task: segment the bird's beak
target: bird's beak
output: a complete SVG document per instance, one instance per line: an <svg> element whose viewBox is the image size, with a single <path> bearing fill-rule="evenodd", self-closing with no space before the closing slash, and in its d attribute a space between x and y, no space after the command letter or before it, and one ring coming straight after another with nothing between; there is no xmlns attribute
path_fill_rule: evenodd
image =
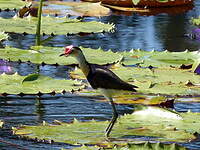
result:
<svg viewBox="0 0 200 150"><path fill-rule="evenodd" d="M64 52L63 54L58 55L60 56L65 56Z"/></svg>

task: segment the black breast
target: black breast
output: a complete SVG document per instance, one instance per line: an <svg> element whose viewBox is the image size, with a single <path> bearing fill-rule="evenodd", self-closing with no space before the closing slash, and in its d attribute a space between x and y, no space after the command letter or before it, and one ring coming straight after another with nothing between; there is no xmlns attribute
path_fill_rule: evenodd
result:
<svg viewBox="0 0 200 150"><path fill-rule="evenodd" d="M87 79L91 86L95 89L99 88L112 89L122 90L133 91L137 91L133 88L137 88L138 87L127 83L122 80L116 75L111 71L105 67L99 65L93 64L89 64L90 68L90 71L87 77Z"/></svg>

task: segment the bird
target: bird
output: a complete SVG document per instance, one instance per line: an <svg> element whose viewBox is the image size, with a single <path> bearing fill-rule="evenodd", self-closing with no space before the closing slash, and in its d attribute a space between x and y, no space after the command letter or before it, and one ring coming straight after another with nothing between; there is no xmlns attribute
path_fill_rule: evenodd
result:
<svg viewBox="0 0 200 150"><path fill-rule="evenodd" d="M136 86L128 83L119 78L118 76L106 67L101 65L89 63L86 59L82 50L78 47L71 45L70 46L66 46L63 53L58 56L66 56L66 57L70 56L74 57L77 61L80 68L87 79L87 80L93 89L95 89L100 90L100 91L103 95L110 103L112 107L112 118L110 122L105 131L105 136L108 137L110 136L110 133L118 117L118 113L115 106L113 99L113 96L117 93L121 92L122 91L127 91L136 92L135 88L139 88Z"/></svg>

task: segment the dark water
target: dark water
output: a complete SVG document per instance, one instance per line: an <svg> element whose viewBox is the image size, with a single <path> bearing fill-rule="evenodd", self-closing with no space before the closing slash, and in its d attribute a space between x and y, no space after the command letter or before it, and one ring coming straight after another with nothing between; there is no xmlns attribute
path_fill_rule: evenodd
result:
<svg viewBox="0 0 200 150"><path fill-rule="evenodd" d="M97 34L86 36L57 36L51 41L45 44L48 46L58 46L60 47L71 44L80 46L95 48L101 47L106 50L111 49L114 51L120 51L141 48L139 49L150 50L154 49L161 51L166 49L172 51L184 51L186 48L192 51L200 49L200 42L197 40L193 40L183 35L193 32L191 31L196 28L190 22L191 17L198 17L200 14L200 1L196 1L193 9L184 13L171 15L163 13L153 16L143 16L136 14L129 14L129 16L122 14L114 14L110 16L100 18L90 17L85 18L85 20L98 20L98 21L114 23L116 27L116 31L113 33ZM108 103L98 102L91 98L77 96L73 94L68 94L64 96L58 95L51 97L44 97L40 102L37 98L31 97L26 97L22 98L13 96L6 98L0 97L0 118L6 122L6 129L0 132L0 147L4 147L1 149L33 149L35 150L68 148L72 146L61 144L56 144L52 145L36 143L29 141L17 139L10 135L10 130L6 130L12 126L19 126L20 124L35 125L44 121L51 122L56 119L62 121L68 122L76 118L79 120L85 121L93 119L100 120L107 120L111 118L111 108ZM35 43L33 35L24 36L17 34L9 34L10 36L9 41L5 41L0 44L2 47L7 45L16 47L26 49ZM52 66L40 67L40 73L46 75L57 78L69 78L68 72L74 68L63 66L56 67ZM14 72L17 71L22 75L26 75L37 71L37 66L35 65L9 63L4 63L3 66L10 65ZM200 112L200 103L182 103L180 102L175 104L175 111L184 112L190 110L194 112ZM183 145L191 149L200 149L200 139L198 139L189 143L184 143ZM118 105L117 108L120 114L132 112L132 106L126 105ZM13 15L12 13L1 12L0 16L9 17Z"/></svg>

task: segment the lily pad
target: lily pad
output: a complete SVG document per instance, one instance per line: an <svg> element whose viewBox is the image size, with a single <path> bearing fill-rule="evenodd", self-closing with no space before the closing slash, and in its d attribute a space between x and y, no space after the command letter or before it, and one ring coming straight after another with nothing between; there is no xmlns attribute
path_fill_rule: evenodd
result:
<svg viewBox="0 0 200 150"><path fill-rule="evenodd" d="M187 70L183 70L174 68L156 68L152 70L143 68L125 68L121 67L121 68L114 70L113 71L120 76L123 80L128 81L135 85L139 87L138 92L140 92L148 94L152 93L153 94L157 94L178 95L191 95L189 94L195 95L199 95L200 89L198 84L200 83L200 76L193 73ZM193 83L191 84L193 85L188 85L189 82Z"/></svg>
<svg viewBox="0 0 200 150"><path fill-rule="evenodd" d="M114 127L111 133L112 140L107 140L104 135L104 130L109 122L107 121L98 121L80 122L76 120L72 123L64 123L56 121L56 124L47 124L36 126L23 126L19 128L14 129L14 134L18 135L32 139L39 139L52 140L56 142L61 142L71 144L79 144L77 145L88 144L103 145L107 147L113 147L115 144L124 145L128 142L144 141L145 137L149 141L155 141L186 142L192 140L196 138L195 133L200 131L200 114L188 112L189 113L178 113L155 107L149 107L139 106L135 112L131 114L125 115L120 117Z"/></svg>
<svg viewBox="0 0 200 150"><path fill-rule="evenodd" d="M0 58L3 59L14 61L26 62L29 61L36 64L51 64L68 65L77 64L77 62L74 58L70 57L59 57L59 56L62 52L63 54L64 48L58 47L38 47L34 46L36 47L32 47L32 50L24 50L16 48L7 47L2 49L0 49ZM105 52L99 48L100 49L83 48L82 46L81 48L85 54L87 59L91 62L93 63L104 64L108 64L113 63L119 61L122 57L120 54L114 53L110 51ZM112 56L112 57L109 56L113 55Z"/></svg>
<svg viewBox="0 0 200 150"><path fill-rule="evenodd" d="M191 22L195 25L199 26L200 24L200 17L196 18L192 18Z"/></svg>
<svg viewBox="0 0 200 150"><path fill-rule="evenodd" d="M18 9L26 5L30 4L31 3L21 0L13 0L15 1L11 0L0 0L0 9L5 9L9 8L10 9L14 9L14 8Z"/></svg>
<svg viewBox="0 0 200 150"><path fill-rule="evenodd" d="M109 8L110 8L114 10L123 11L129 12L144 13L149 13L150 11L151 10L137 7L122 7L113 5L103 4L102 5Z"/></svg>
<svg viewBox="0 0 200 150"><path fill-rule="evenodd" d="M3 32L0 32L0 41L3 40L7 39L8 37L8 35Z"/></svg>
<svg viewBox="0 0 200 150"><path fill-rule="evenodd" d="M183 147L174 143L170 144L165 144L158 142L158 143L142 142L136 142L134 143L127 143L127 145L125 146L116 146L111 150L185 150L187 149ZM86 145L76 148L72 149L75 150L102 150L109 149L111 148L107 148L96 146L84 146ZM64 148L63 150L65 150Z"/></svg>
<svg viewBox="0 0 200 150"><path fill-rule="evenodd" d="M148 67L150 66L163 68L164 67L179 67L183 64L192 64L198 60L200 55L199 51L191 52L170 52L166 51L162 52L154 51L149 51L135 50L128 52L119 52L115 53L111 51L103 51L101 48L97 49L83 48L81 47L82 51L83 50L86 57L90 63L104 64L117 62L119 61L123 64L128 66L129 65L138 65L144 67ZM53 47L32 47L32 50L22 50L14 48L7 47L4 49L0 49L0 58L5 59L9 59L13 61L16 61L20 59L22 62L29 61L39 64L43 62L49 64L58 64L65 65L76 64L75 59L71 58L72 57L64 58L58 57L59 53L63 53L63 48ZM69 60L68 63L67 62L66 64L67 60Z"/></svg>
<svg viewBox="0 0 200 150"><path fill-rule="evenodd" d="M148 6L148 8L144 7L130 7L132 6L126 7L118 6L105 4L101 4L104 6L109 8L113 10L122 11L119 13L125 13L127 15L132 15L132 13L136 13L143 16L152 16L157 15L163 13L169 14L172 15L181 14L190 10L194 7L190 5L187 5L179 7L153 7L149 8Z"/></svg>
<svg viewBox="0 0 200 150"><path fill-rule="evenodd" d="M115 97L115 103L122 104L138 104L153 105L163 105L165 107L164 105L166 101L167 101L169 100L165 97L161 96L154 96L150 97L152 96L138 95L130 94L128 95L122 95ZM173 106L173 101L172 104Z"/></svg>
<svg viewBox="0 0 200 150"><path fill-rule="evenodd" d="M56 93L62 93L63 91L67 91L69 92L73 90L77 90L83 88L82 83L77 81L71 80L59 80L55 79L45 76L41 75L33 74L26 76L21 76L16 73L17 74L9 75L4 74L0 75L0 83L1 87L0 89L0 93L15 94L36 94L40 93L42 94L55 92Z"/></svg>
<svg viewBox="0 0 200 150"><path fill-rule="evenodd" d="M49 34L62 35L68 34L87 33L93 33L108 32L113 30L115 25L111 24L106 24L99 22L94 21L88 22L80 22L82 21L76 19L62 18L58 18L47 16L46 17L42 17L42 20L41 33ZM36 17L27 17L23 18L16 17L8 19L0 18L1 25L0 27L0 31L11 32L19 33L23 33L25 32L29 34L35 34L36 31L37 19Z"/></svg>
<svg viewBox="0 0 200 150"><path fill-rule="evenodd" d="M182 96L187 95L199 95L200 89L200 76L188 70L184 70L175 68L155 68L151 70L147 68L129 67L122 67L122 66L111 70L115 73L123 80L140 87L136 90L140 93L149 94L155 94L174 95L178 95ZM85 79L85 78L82 72L78 69L75 69L71 74L72 78L81 79Z"/></svg>
<svg viewBox="0 0 200 150"><path fill-rule="evenodd" d="M139 93L133 93L123 92L125 93L120 93L120 95L114 96L114 102L117 104L141 104L153 106L159 106L169 108L174 108L174 103L175 99L171 99L164 96L160 96L154 95L156 96L150 95L152 96ZM75 92L77 96L78 95L84 97L85 97L92 98L90 99L100 102L104 101L107 102L109 101L104 97L103 98L102 93L96 90L91 90L86 88L78 92Z"/></svg>
<svg viewBox="0 0 200 150"><path fill-rule="evenodd" d="M139 0L132 0L133 4L136 5L141 1Z"/></svg>
<svg viewBox="0 0 200 150"><path fill-rule="evenodd" d="M110 9L103 6L102 6L100 2L98 3L79 2L74 2L58 1L49 1L44 3L47 5L43 7L43 13L47 13L47 14L51 13L55 14L56 11L56 14L68 14L82 16L107 16L111 13Z"/></svg>
<svg viewBox="0 0 200 150"><path fill-rule="evenodd" d="M147 67L151 65L151 66L156 67L168 67L172 66L177 67L181 66L183 64L190 64L194 63L195 60L199 58L200 54L198 51L194 52L190 52L186 51L182 52L173 52L165 51L161 52L157 51L149 51L137 50L133 50L129 52L123 52L122 54L124 57L124 59L122 63L126 65L131 65L138 64L143 67Z"/></svg>

